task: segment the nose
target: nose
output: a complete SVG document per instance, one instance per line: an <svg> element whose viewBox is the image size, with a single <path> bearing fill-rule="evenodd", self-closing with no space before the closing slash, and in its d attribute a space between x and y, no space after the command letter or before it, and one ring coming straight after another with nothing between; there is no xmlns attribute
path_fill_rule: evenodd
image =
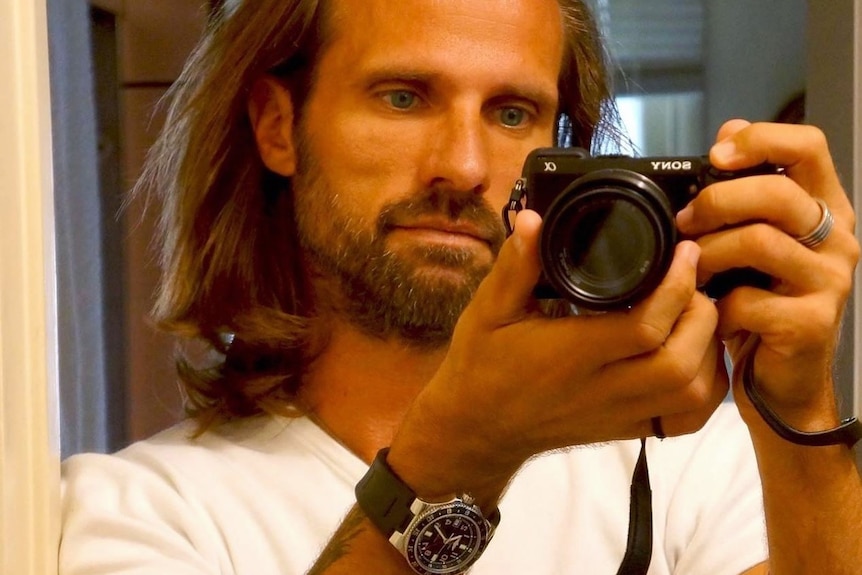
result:
<svg viewBox="0 0 862 575"><path fill-rule="evenodd" d="M426 149L428 153L423 161L425 184L433 187L444 187L454 192L473 193L483 193L487 190L489 181L489 136L480 111L464 108L458 109L451 109L443 115L437 124Z"/></svg>

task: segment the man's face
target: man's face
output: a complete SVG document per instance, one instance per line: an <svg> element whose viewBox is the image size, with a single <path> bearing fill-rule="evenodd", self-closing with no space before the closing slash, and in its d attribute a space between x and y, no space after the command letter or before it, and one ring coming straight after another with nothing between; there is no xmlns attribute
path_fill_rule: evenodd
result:
<svg viewBox="0 0 862 575"><path fill-rule="evenodd" d="M319 293L326 293L326 303L361 328L380 337L396 336L415 344L435 346L447 343L456 320L493 262L504 238L500 215L529 150L551 144L558 98L557 82L563 50L562 27L558 4L553 0L334 0L333 40L319 61L315 82L301 115L297 141L299 160L294 185L299 232Z"/></svg>

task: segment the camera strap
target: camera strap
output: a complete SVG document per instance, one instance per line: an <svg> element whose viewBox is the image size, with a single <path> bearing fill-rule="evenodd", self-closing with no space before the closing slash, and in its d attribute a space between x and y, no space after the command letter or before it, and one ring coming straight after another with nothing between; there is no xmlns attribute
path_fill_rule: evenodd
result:
<svg viewBox="0 0 862 575"><path fill-rule="evenodd" d="M502 210L502 217L504 225L506 229L506 237L510 236L514 230L512 215L520 212L523 207L521 202L526 190L526 184L525 179L521 178L516 181L511 192L509 200Z"/></svg>
<svg viewBox="0 0 862 575"><path fill-rule="evenodd" d="M652 530L652 497L646 453L646 439L641 437L641 449L633 473L630 491L630 502L629 525L626 552L616 575L646 575L651 561L653 535ZM522 210L522 200L525 193L526 183L523 178L516 181L507 204L503 207L502 217L508 236L512 234L514 228L512 216Z"/></svg>
<svg viewBox="0 0 862 575"><path fill-rule="evenodd" d="M650 564L652 548L652 502L650 481L646 453L646 439L641 437L641 449L632 477L628 536L627 549L617 575L646 575Z"/></svg>
<svg viewBox="0 0 862 575"><path fill-rule="evenodd" d="M734 367L733 378L741 377L743 389L754 407L774 432L784 439L793 443L806 446L820 446L844 444L851 449L862 439L862 424L854 417L843 419L837 427L828 430L809 432L797 430L781 419L767 403L756 387L754 377L754 357L761 338L753 333L746 342L740 352L740 365Z"/></svg>

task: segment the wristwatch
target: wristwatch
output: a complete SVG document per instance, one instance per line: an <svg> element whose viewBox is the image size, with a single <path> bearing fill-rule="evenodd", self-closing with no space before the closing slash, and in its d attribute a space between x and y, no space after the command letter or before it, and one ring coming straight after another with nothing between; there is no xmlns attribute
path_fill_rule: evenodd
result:
<svg viewBox="0 0 862 575"><path fill-rule="evenodd" d="M378 452L368 471L355 487L357 502L366 515L404 557L415 572L423 575L462 574L482 555L492 537L501 517L496 508L489 518L485 518L470 496L464 494L442 503L427 502L417 497L414 491L403 482L387 464L386 459L389 449L385 448Z"/></svg>

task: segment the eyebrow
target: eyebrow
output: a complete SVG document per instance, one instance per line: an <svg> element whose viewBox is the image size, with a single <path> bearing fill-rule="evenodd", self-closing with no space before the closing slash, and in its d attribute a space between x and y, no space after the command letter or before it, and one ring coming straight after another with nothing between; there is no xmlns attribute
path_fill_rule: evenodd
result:
<svg viewBox="0 0 862 575"><path fill-rule="evenodd" d="M423 85L431 85L441 78L442 74L435 72L426 72L404 67L395 66L376 69L366 75L362 76L362 83L367 86L373 86L378 84L392 81ZM511 97L534 102L540 106L555 110L558 106L557 86L555 84L553 92L540 86L526 82L517 84L507 82L496 85L494 89L495 99L502 97Z"/></svg>

